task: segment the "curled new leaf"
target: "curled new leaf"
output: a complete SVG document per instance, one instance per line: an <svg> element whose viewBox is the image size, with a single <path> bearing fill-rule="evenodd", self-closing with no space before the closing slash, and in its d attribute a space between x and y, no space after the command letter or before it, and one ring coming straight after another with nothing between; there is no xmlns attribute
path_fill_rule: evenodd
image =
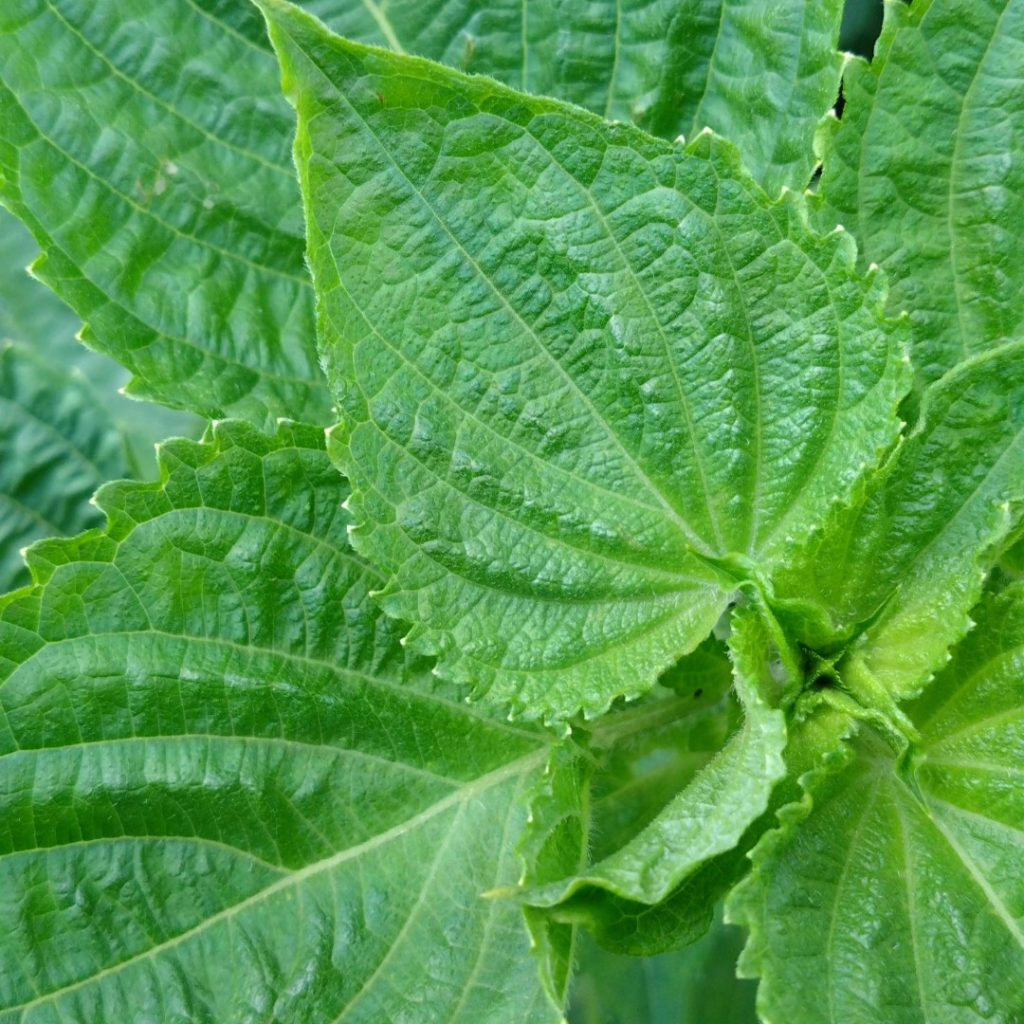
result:
<svg viewBox="0 0 1024 1024"><path fill-rule="evenodd" d="M1016 583L998 595L986 597L975 613L979 626L957 647L952 660L908 714L921 736L903 750L867 725L851 743L845 767L815 776L803 809L788 815L781 830L768 836L754 854L754 872L730 901L731 918L752 928L752 940L741 965L761 978L758 1007L767 1020L814 1020L829 1024L890 1024L895 1020L925 1020L939 1024L981 1021L1014 1024L1024 1006L1024 890L1019 866L1024 807L1019 777L1024 751L1024 589Z"/></svg>

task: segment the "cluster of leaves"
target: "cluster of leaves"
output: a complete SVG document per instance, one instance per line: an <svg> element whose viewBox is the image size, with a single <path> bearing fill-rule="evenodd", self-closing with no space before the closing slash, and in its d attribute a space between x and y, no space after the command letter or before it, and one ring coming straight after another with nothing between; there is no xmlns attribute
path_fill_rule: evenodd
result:
<svg viewBox="0 0 1024 1024"><path fill-rule="evenodd" d="M741 925L748 930L739 973L758 980L756 1013L772 1024L1021 1024L1024 1001L1024 1L892 1L871 63L838 53L842 0L621 0L615 3L323 0L6 0L0 8L0 198L40 247L31 272L74 312L16 274L32 245L16 222L1 221L0 327L15 340L0 352L0 574L11 591L0 609L0 1022L555 1022L563 1019L575 969L574 1021L753 1020L751 984L731 977ZM138 449L169 433L150 482Z"/></svg>

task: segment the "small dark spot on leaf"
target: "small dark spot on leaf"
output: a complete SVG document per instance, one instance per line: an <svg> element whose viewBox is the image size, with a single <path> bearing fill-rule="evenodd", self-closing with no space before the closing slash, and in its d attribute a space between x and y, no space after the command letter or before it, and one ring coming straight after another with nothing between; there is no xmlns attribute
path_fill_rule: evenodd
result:
<svg viewBox="0 0 1024 1024"><path fill-rule="evenodd" d="M693 693L693 698L700 698L704 692L702 688L697 688Z"/></svg>

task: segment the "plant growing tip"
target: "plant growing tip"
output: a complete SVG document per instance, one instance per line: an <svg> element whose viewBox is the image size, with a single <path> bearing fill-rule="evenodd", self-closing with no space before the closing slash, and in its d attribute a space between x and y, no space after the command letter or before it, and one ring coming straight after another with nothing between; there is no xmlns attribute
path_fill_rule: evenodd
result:
<svg viewBox="0 0 1024 1024"><path fill-rule="evenodd" d="M0 200L24 224L0 217L0 335L0 473L0 657L0 1021L154 1019L534 1024L675 1016L731 1024L710 998L786 1024L891 1024L893 1009L934 1024L981 1018L1011 1024L1023 1004L1021 831L1024 445L1024 89L1011 73L1024 42L1022 5L954 0L890 4L872 63L840 50L841 0L777 3L768 19L755 3L454 5L435 0L311 4L327 23L285 0L214 11L189 0L6 0L0 43ZM758 991L723 974L745 941L738 972L759 977ZM747 932L722 929L716 905Z"/></svg>

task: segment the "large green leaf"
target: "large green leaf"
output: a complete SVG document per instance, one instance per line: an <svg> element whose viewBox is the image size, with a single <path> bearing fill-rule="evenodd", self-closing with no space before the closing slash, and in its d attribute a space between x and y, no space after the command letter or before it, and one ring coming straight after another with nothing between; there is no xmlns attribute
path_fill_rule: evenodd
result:
<svg viewBox="0 0 1024 1024"><path fill-rule="evenodd" d="M129 367L133 393L208 416L241 414L259 423L280 415L327 422L331 408L316 360L312 300L304 265L301 209L288 150L288 117L258 15L246 4L212 0L10 0L0 13L0 199L28 224L45 254L35 271L86 320L85 340ZM836 0L806 8L793 1L765 16L757 3L678 6L676 0L588 5L459 2L382 5L342 0L315 0L308 5L341 31L363 41L408 48L621 117L658 118L657 129L674 133L707 124L733 134L768 185L802 185L810 172L812 127L831 102L838 70L833 49L841 4ZM676 110L679 88L685 89L684 109Z"/></svg>
<svg viewBox="0 0 1024 1024"><path fill-rule="evenodd" d="M561 1015L542 990L519 907L479 894L518 879L516 840L526 815L524 795L549 756L545 735L482 716L431 678L428 666L404 654L394 625L375 612L366 591L380 581L346 544L345 487L322 451L322 431L283 425L274 439L225 422L202 445L179 440L163 446L160 484L112 484L99 493L110 526L73 540L43 542L29 553L37 585L0 603L0 1021L29 1024L112 1021L253 1021L555 1022Z"/></svg>
<svg viewBox="0 0 1024 1024"><path fill-rule="evenodd" d="M320 298L322 351L343 420L334 440L338 460L354 482L355 545L394 579L381 596L387 610L416 624L409 642L442 655L442 671L535 713L564 716L648 689L659 673L706 636L738 585L764 578L852 487L898 434L894 411L908 376L897 326L880 318L883 284L853 274L853 244L841 231L822 238L808 231L797 199L770 202L739 165L734 149L706 133L684 150L633 129L419 60L370 50L334 37L296 9L277 2L265 5L300 120L296 154L308 208L310 258Z"/></svg>
<svg viewBox="0 0 1024 1024"><path fill-rule="evenodd" d="M815 127L836 100L842 61L836 46L843 6L839 0L788 0L768 6L759 0L602 0L585 4L551 0L526 4L520 0L433 2L394 0L384 5L353 0L311 0L301 5L317 14L339 35L436 60L467 71L484 73L524 91L570 101L610 118L633 122L663 137L692 136L707 126L736 143L751 171L770 193L786 185L801 190L809 180L815 163L812 142Z"/></svg>
<svg viewBox="0 0 1024 1024"><path fill-rule="evenodd" d="M327 423L331 406L316 361L312 296L305 267L302 216L288 148L290 128L272 62L259 35L241 31L260 27L235 11L245 4L192 3L187 0L10 0L0 10L0 200L28 225L44 253L34 271L85 319L84 339L132 370L132 392L208 416L241 413L258 422L279 415Z"/></svg>
<svg viewBox="0 0 1024 1024"><path fill-rule="evenodd" d="M810 800L756 850L753 874L731 900L730 916L752 928L752 941L744 955L743 968L761 976L758 1004L764 1018L803 1024L1016 1024L1024 1011L1024 877L1020 872L1024 793L1019 780L1024 759L1024 587L1016 583L998 596L989 596L975 614L979 624L958 647L951 662L909 712L921 739L905 750L896 749L867 727L853 743L849 765L813 781Z"/></svg>
<svg viewBox="0 0 1024 1024"><path fill-rule="evenodd" d="M1024 63L1024 4L1019 0L916 0L911 4L887 2L885 27L872 63L854 62L844 79L845 111L837 129L825 142L821 192L827 203L826 216L853 231L863 248L864 260L879 262L890 275L892 307L908 310L915 325L915 359L923 382L937 378L965 356L1020 336L1024 323L1024 164L1024 89L1020 88Z"/></svg>
<svg viewBox="0 0 1024 1024"><path fill-rule="evenodd" d="M948 650L970 627L969 610L978 600L985 577L1024 506L1024 342L972 358L931 386L924 394L918 426L857 505L838 519L780 574L777 592L830 611L828 624L802 632L804 642L834 650L859 632L837 667L843 681L869 703L877 688L901 698L915 693L948 658Z"/></svg>
<svg viewBox="0 0 1024 1024"><path fill-rule="evenodd" d="M131 469L124 438L96 395L79 374L70 374L57 365L48 364L24 347L0 342L0 554L0 594L30 581L20 550L38 538L76 533L98 524L100 517L88 501L100 485L111 478L125 475Z"/></svg>

